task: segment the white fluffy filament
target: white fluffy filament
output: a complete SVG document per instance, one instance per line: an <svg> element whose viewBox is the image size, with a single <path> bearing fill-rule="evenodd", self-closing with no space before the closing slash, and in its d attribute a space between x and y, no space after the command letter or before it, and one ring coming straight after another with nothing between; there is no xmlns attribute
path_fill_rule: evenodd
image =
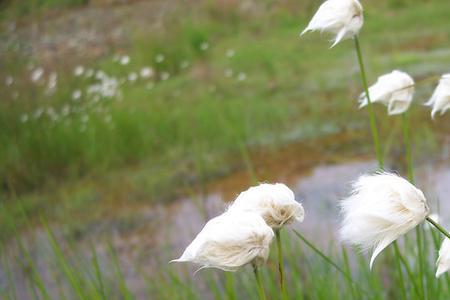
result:
<svg viewBox="0 0 450 300"><path fill-rule="evenodd" d="M252 213L225 213L210 220L187 248L179 259L176 259L171 262L192 262L201 265L201 268L217 268L226 271L235 271L245 265L250 263L261 264L267 260L269 253L269 246L274 236L273 230L265 224L264 220L259 215Z"/></svg>
<svg viewBox="0 0 450 300"><path fill-rule="evenodd" d="M432 107L431 117L434 119L436 113L440 112L440 115L443 115L446 111L450 109L450 74L446 74L441 77L438 85L435 90L432 96L429 100L425 105Z"/></svg>
<svg viewBox="0 0 450 300"><path fill-rule="evenodd" d="M436 263L437 266L436 277L437 278L450 269L450 239L446 238L445 238L443 242L439 251L439 256Z"/></svg>
<svg viewBox="0 0 450 300"><path fill-rule="evenodd" d="M316 13L313 17L308 25L301 34L302 35L309 31L315 31L328 32L335 35L334 44L330 47L334 47L338 43L344 39L351 38L358 34L364 22L362 5L356 0L327 0L321 5Z"/></svg>
<svg viewBox="0 0 450 300"><path fill-rule="evenodd" d="M302 222L304 218L304 210L301 204L295 200L295 194L286 185L278 183L276 184L262 184L248 189L240 194L228 210L230 212L251 212L256 213L261 216L270 227L274 229L278 229L287 224L297 221Z"/></svg>
<svg viewBox="0 0 450 300"><path fill-rule="evenodd" d="M353 191L351 196L341 201L341 207L343 215L343 222L340 233L343 240L353 244L361 246L364 250L373 249L373 253L370 261L370 267L372 268L373 263L378 254L390 244L402 235L411 230L425 219L429 212L425 197L422 192L406 180L396 175L388 173L380 173L373 175L365 175L360 177L353 185Z"/></svg>
<svg viewBox="0 0 450 300"><path fill-rule="evenodd" d="M378 102L388 106L388 115L394 115L403 113L407 111L413 98L414 90L414 81L412 77L406 73L396 70L393 71L393 72L380 76L375 84L369 88L369 94L372 102L376 103ZM359 100L360 108L365 107L368 103L366 95L362 93Z"/></svg>

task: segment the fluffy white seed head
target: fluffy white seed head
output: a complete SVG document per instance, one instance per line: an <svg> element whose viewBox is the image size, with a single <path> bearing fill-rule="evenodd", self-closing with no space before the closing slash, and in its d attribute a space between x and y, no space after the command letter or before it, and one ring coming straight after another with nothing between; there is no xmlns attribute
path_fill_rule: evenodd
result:
<svg viewBox="0 0 450 300"><path fill-rule="evenodd" d="M267 261L269 253L269 247L274 235L273 231L258 214L252 213L233 213L227 212L219 216L210 220L187 248L179 259L173 260L173 262L192 262L201 265L201 268L217 268L226 271L236 271L241 267L250 263L261 264Z"/></svg>
<svg viewBox="0 0 450 300"><path fill-rule="evenodd" d="M442 116L446 111L450 109L450 74L446 74L441 77L438 85L435 90L432 96L429 100L425 105L432 107L431 115L433 119L438 111Z"/></svg>
<svg viewBox="0 0 450 300"><path fill-rule="evenodd" d="M439 251L439 256L436 263L437 266L436 277L437 278L449 270L450 270L450 239L446 238L445 238L443 242Z"/></svg>
<svg viewBox="0 0 450 300"><path fill-rule="evenodd" d="M253 212L259 214L271 228L278 229L287 224L297 221L302 222L304 218L304 210L301 204L295 200L294 193L284 184L276 183L278 184L262 184L248 189L240 194L228 210L230 212Z"/></svg>
<svg viewBox="0 0 450 300"><path fill-rule="evenodd" d="M393 71L393 72L380 76L375 84L369 88L369 93L372 103L381 103L387 106L389 115L401 114L407 111L413 98L414 90L414 81L412 77L406 73L396 70ZM360 108L365 107L368 103L366 95L362 93L359 100Z"/></svg>
<svg viewBox="0 0 450 300"><path fill-rule="evenodd" d="M342 239L347 242L360 246L365 250L373 249L370 265L371 268L374 261L378 254L391 243L423 221L430 212L423 193L418 189L406 180L396 175L388 173L379 173L374 175L365 175L360 177L353 185L353 190L351 196L341 201L341 208L343 215L343 223L340 231Z"/></svg>
<svg viewBox="0 0 450 300"><path fill-rule="evenodd" d="M302 35L309 31L315 31L328 32L335 35L334 44L330 47L334 47L338 43L344 39L351 38L358 34L364 22L363 13L363 8L358 0L327 0L321 5L316 13L313 17L308 25L301 34Z"/></svg>

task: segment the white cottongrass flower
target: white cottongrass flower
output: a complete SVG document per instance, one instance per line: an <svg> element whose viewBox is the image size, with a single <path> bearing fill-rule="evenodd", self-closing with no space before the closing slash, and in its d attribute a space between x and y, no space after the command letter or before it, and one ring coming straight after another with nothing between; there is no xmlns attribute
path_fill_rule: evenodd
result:
<svg viewBox="0 0 450 300"><path fill-rule="evenodd" d="M130 57L126 55L125 55L121 57L119 63L122 65L128 65L130 61Z"/></svg>
<svg viewBox="0 0 450 300"><path fill-rule="evenodd" d="M450 109L450 74L446 74L441 77L438 85L435 90L432 96L429 100L425 105L432 106L432 110L431 115L434 120L434 118L436 113L440 111L440 115L443 115L446 111Z"/></svg>
<svg viewBox="0 0 450 300"><path fill-rule="evenodd" d="M240 81L244 81L248 78L247 77L246 73L242 72L240 72L237 77L237 80Z"/></svg>
<svg viewBox="0 0 450 300"><path fill-rule="evenodd" d="M137 80L138 79L138 75L134 72L133 72L129 74L128 77L128 81L133 82Z"/></svg>
<svg viewBox="0 0 450 300"><path fill-rule="evenodd" d="M44 73L44 69L40 67L36 69L31 73L31 77L30 77L32 82L36 82L40 80Z"/></svg>
<svg viewBox="0 0 450 300"><path fill-rule="evenodd" d="M27 122L29 118L27 114L22 114L20 117L20 121L23 123Z"/></svg>
<svg viewBox="0 0 450 300"><path fill-rule="evenodd" d="M437 267L436 276L436 279L444 273L450 270L450 239L446 238L445 238L443 242L439 251L439 256L436 263Z"/></svg>
<svg viewBox="0 0 450 300"><path fill-rule="evenodd" d="M170 73L165 71L163 71L160 76L160 79L163 81L168 80L170 77Z"/></svg>
<svg viewBox="0 0 450 300"><path fill-rule="evenodd" d="M424 194L413 185L403 178L391 173L379 173L372 175L365 175L360 177L353 185L353 190L351 196L341 201L341 207L344 218L342 227L340 231L342 239L347 242L361 246L363 250L374 249L370 262L371 269L375 259L381 251L398 238L412 229L424 220L429 213L429 209Z"/></svg>
<svg viewBox="0 0 450 300"><path fill-rule="evenodd" d="M5 84L8 86L12 85L14 82L14 80L12 76L7 76L5 80Z"/></svg>
<svg viewBox="0 0 450 300"><path fill-rule="evenodd" d="M403 113L407 111L413 98L414 90L414 81L412 77L405 72L394 70L393 72L383 75L378 78L376 83L369 88L369 95L372 103L381 103L387 106L389 115L394 115ZM360 108L361 108L367 105L368 101L365 93L362 93L359 100Z"/></svg>
<svg viewBox="0 0 450 300"><path fill-rule="evenodd" d="M233 70L231 68L227 68L226 70L225 68L224 75L225 77L229 78L233 76Z"/></svg>
<svg viewBox="0 0 450 300"><path fill-rule="evenodd" d="M204 51L208 49L209 47L210 46L208 42L204 42L200 45L200 49Z"/></svg>
<svg viewBox="0 0 450 300"><path fill-rule="evenodd" d="M76 90L74 91L73 91L72 95L72 99L76 101L80 99L82 95L82 94L81 90Z"/></svg>
<svg viewBox="0 0 450 300"><path fill-rule="evenodd" d="M180 68L185 69L189 67L190 63L189 61L185 60L181 62L180 67Z"/></svg>
<svg viewBox="0 0 450 300"><path fill-rule="evenodd" d="M140 70L140 74L141 78L146 79L152 77L154 74L154 70L150 67L144 67Z"/></svg>
<svg viewBox="0 0 450 300"><path fill-rule="evenodd" d="M304 218L304 210L301 204L295 200L295 194L286 185L279 183L274 184L262 184L252 187L241 193L228 209L228 212L254 212L261 216L265 221L267 225L274 229L280 229L283 225L292 223L296 221L302 222Z"/></svg>
<svg viewBox="0 0 450 300"><path fill-rule="evenodd" d="M79 65L75 67L74 72L74 74L76 77L80 77L79 76L83 75L84 71L84 67L80 65Z"/></svg>
<svg viewBox="0 0 450 300"><path fill-rule="evenodd" d="M233 49L228 49L226 52L226 57L230 58L234 56L235 54L235 50Z"/></svg>
<svg viewBox="0 0 450 300"><path fill-rule="evenodd" d="M246 264L253 263L258 265L263 263L267 260L269 253L269 247L274 235L273 231L258 214L252 213L228 213L228 212L210 220L185 250L181 257L171 262L192 262L201 265L201 268L217 268L226 271L235 271Z"/></svg>
<svg viewBox="0 0 450 300"><path fill-rule="evenodd" d="M344 39L351 38L358 34L364 22L363 13L363 8L358 0L326 0L319 8L306 28L300 35L302 35L310 31L315 31L328 32L336 35L332 47Z"/></svg>
<svg viewBox="0 0 450 300"><path fill-rule="evenodd" d="M162 54L158 54L157 56L156 54L155 61L157 63L161 63L165 60L165 56Z"/></svg>

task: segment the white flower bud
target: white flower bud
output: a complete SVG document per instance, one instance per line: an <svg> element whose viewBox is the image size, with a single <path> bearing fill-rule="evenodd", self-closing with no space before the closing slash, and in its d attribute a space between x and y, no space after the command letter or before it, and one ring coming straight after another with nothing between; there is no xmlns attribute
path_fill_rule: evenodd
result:
<svg viewBox="0 0 450 300"><path fill-rule="evenodd" d="M294 193L284 184L276 183L278 184L262 184L258 186L252 187L240 194L227 211L232 212L240 211L247 212L253 212L259 214L272 229L280 229L283 225L292 223L296 220L302 222L304 218L304 210L301 204L295 200Z"/></svg>
<svg viewBox="0 0 450 300"><path fill-rule="evenodd" d="M446 238L445 238L443 242L439 251L439 256L436 263L437 266L436 277L437 278L450 269L450 239Z"/></svg>
<svg viewBox="0 0 450 300"><path fill-rule="evenodd" d="M432 106L432 110L431 115L433 119L438 111L442 116L450 107L450 74L446 74L441 77L438 85L435 90L432 96L429 100L425 105Z"/></svg>
<svg viewBox="0 0 450 300"><path fill-rule="evenodd" d="M258 215L254 213L230 213L228 212L210 220L187 248L179 259L174 260L171 262L191 262L202 265L202 268L217 268L226 271L236 271L241 267L249 263L260 264L266 262L269 254L269 247L274 235L273 230L265 224L264 220Z"/></svg>
<svg viewBox="0 0 450 300"><path fill-rule="evenodd" d="M351 38L358 34L364 22L363 13L363 8L358 0L326 0L319 8L306 28L301 34L302 35L309 31L314 31L329 32L336 35L332 47L344 39Z"/></svg>
<svg viewBox="0 0 450 300"><path fill-rule="evenodd" d="M395 240L415 227L424 220L429 213L429 209L423 193L413 185L403 178L393 174L387 173L380 173L373 175L365 175L360 177L353 185L353 190L351 196L341 201L341 207L344 218L342 227L340 231L342 239L347 242L361 246L363 250L373 249L373 253L370 261L370 268L379 253Z"/></svg>
<svg viewBox="0 0 450 300"><path fill-rule="evenodd" d="M375 84L369 88L369 93L372 103L381 103L387 106L389 115L401 114L407 111L413 98L414 90L414 79L406 73L396 70L392 71L394 72L380 76ZM367 105L368 101L365 93L362 93L359 100L361 108Z"/></svg>

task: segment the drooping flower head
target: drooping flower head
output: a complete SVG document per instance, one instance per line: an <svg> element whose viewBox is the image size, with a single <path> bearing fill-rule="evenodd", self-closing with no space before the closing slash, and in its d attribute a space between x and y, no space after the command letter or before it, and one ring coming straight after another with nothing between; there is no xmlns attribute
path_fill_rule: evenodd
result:
<svg viewBox="0 0 450 300"><path fill-rule="evenodd" d="M228 210L230 212L242 211L243 212L253 212L259 214L271 228L278 229L287 224L297 221L302 222L304 218L304 210L301 204L295 200L295 194L286 185L278 183L276 184L262 184L250 188L240 194Z"/></svg>
<svg viewBox="0 0 450 300"><path fill-rule="evenodd" d="M258 214L252 213L229 213L227 212L208 221L202 230L185 250L180 258L171 262L192 262L201 265L201 268L217 268L226 271L235 271L241 267L249 263L260 264L267 260L269 253L269 247L274 235L273 231Z"/></svg>
<svg viewBox="0 0 450 300"><path fill-rule="evenodd" d="M393 174L387 173L378 173L374 175L365 175L360 177L353 185L353 190L351 196L341 201L341 207L344 218L340 232L343 240L353 244L361 246L365 250L373 249L373 253L370 261L370 267L372 267L374 260L381 251L398 238L412 229L424 220L429 213L429 209L423 193L413 185L403 178Z"/></svg>
<svg viewBox="0 0 450 300"><path fill-rule="evenodd" d="M336 35L332 47L333 47L343 39L351 38L358 34L364 22L363 13L363 8L358 0L327 0L321 5L316 13L313 17L310 22L301 35L309 31L315 31L328 32Z"/></svg>
<svg viewBox="0 0 450 300"><path fill-rule="evenodd" d="M450 74L444 74L441 78L437 87L434 92L432 96L429 100L425 105L432 106L432 110L431 115L433 119L438 111L442 116L450 107Z"/></svg>
<svg viewBox="0 0 450 300"><path fill-rule="evenodd" d="M443 242L439 251L439 256L436 263L437 266L436 277L437 278L449 270L450 270L450 239L446 238L445 238Z"/></svg>
<svg viewBox="0 0 450 300"><path fill-rule="evenodd" d="M373 103L381 103L387 106L389 115L401 114L407 111L413 98L414 90L414 79L406 73L396 70L393 71L393 72L380 76L375 84L370 87L369 92L370 98ZM361 108L367 105L368 101L365 93L362 93L359 100Z"/></svg>

